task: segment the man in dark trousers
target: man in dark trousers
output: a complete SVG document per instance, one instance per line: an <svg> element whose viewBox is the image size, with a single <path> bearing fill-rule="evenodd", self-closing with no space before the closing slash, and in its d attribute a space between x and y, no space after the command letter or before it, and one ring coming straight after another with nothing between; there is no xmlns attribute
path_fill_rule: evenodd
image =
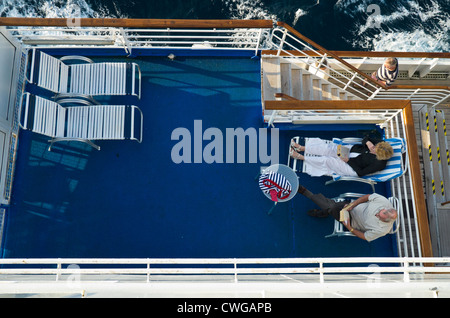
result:
<svg viewBox="0 0 450 318"><path fill-rule="evenodd" d="M336 220L340 221L340 212L346 205L350 215L350 220L342 222L346 228L356 236L362 239L370 242L389 233L391 231L393 224L397 217L397 212L386 198L376 193L364 195L352 202L347 201L337 202L324 196L320 193L314 194L303 186L299 185L298 193L302 194L320 207L320 209L315 209L308 211L309 216L322 217L326 217L331 214Z"/></svg>

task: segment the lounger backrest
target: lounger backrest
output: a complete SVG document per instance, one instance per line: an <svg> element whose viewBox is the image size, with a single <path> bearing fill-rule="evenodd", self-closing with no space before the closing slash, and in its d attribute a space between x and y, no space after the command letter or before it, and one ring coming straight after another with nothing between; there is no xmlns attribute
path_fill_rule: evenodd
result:
<svg viewBox="0 0 450 318"><path fill-rule="evenodd" d="M32 59L29 78L30 82L55 93L65 94L65 93L95 96L102 95L125 95L130 94L140 97L140 71L139 67L136 63L114 62L85 63L73 64L67 65L59 59L49 55L39 50L33 49L31 55Z"/></svg>
<svg viewBox="0 0 450 318"><path fill-rule="evenodd" d="M389 159L387 163L386 168L380 171L361 177L362 178L371 180L379 182L384 182L396 178L400 176L404 173L403 155L406 151L406 144L404 139L400 138L391 138L384 140L387 142L393 147L394 153L393 157ZM356 143L355 141L347 142L337 138L333 138L333 143L348 145L352 145Z"/></svg>
<svg viewBox="0 0 450 318"><path fill-rule="evenodd" d="M23 127L44 135L51 137L63 137L65 124L66 109L55 102L29 94L25 94L23 103L24 111Z"/></svg>
<svg viewBox="0 0 450 318"><path fill-rule="evenodd" d="M67 86L69 67L58 59L38 50L33 49L31 55L32 60L29 78L30 82L56 93L56 92L67 93Z"/></svg>

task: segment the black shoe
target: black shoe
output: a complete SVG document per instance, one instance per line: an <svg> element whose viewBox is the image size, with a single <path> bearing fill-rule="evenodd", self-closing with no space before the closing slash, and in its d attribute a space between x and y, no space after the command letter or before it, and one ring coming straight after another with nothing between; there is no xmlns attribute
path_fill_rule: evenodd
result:
<svg viewBox="0 0 450 318"><path fill-rule="evenodd" d="M317 209L312 209L307 212L308 215L314 217L324 218L328 217L329 214L326 211Z"/></svg>

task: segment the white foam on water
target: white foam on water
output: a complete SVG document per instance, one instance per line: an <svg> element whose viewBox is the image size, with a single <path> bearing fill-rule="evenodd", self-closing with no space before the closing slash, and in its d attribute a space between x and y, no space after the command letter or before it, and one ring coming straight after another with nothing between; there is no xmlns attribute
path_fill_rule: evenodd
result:
<svg viewBox="0 0 450 318"><path fill-rule="evenodd" d="M271 19L275 21L277 19L276 15L269 12L263 8L263 5L260 0L224 0L224 3L229 11L230 16L234 19Z"/></svg>
<svg viewBox="0 0 450 318"><path fill-rule="evenodd" d="M94 18L115 17L106 8L102 7L97 11L94 11L90 5L84 0L7 0L3 0L0 4L0 16L9 17L31 17L54 18L71 18L75 17L88 18Z"/></svg>
<svg viewBox="0 0 450 318"><path fill-rule="evenodd" d="M354 0L339 0L335 5L335 9L351 17L355 17L355 24L353 28L354 37L345 40L353 45L356 49L364 49L380 51L409 51L426 52L449 51L450 47L450 12L445 12L437 0L432 0L427 3L422 1L414 0L390 2L378 1L380 10L379 14L372 11L368 10L368 6L377 1L369 0L360 1ZM387 7L394 10L390 12L385 12ZM367 17L363 23L361 21L363 17Z"/></svg>
<svg viewBox="0 0 450 318"><path fill-rule="evenodd" d="M301 17L307 15L308 12L304 10L300 9L298 9L295 13L294 22L293 20L292 26L294 27L297 23L300 18Z"/></svg>
<svg viewBox="0 0 450 318"><path fill-rule="evenodd" d="M274 22L279 21L279 19L276 12L270 12L269 9L265 8L263 3L259 0L223 0L223 2L226 7L228 11L228 15L233 19L264 19L273 20ZM307 8L298 8L295 10L294 17L292 21L282 21L287 23L292 26L296 25L300 18L308 14L308 9L316 5L315 3Z"/></svg>

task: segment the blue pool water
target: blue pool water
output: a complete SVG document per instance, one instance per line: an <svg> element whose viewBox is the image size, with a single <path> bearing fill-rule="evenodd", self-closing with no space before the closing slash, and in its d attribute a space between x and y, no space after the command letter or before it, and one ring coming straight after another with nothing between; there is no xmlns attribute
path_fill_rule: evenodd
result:
<svg viewBox="0 0 450 318"><path fill-rule="evenodd" d="M246 163L174 163L171 153L178 141L171 138L172 132L178 128L185 128L194 135L194 121L201 120L203 131L212 126L225 133L227 128L262 128L260 77L260 59L250 56L210 57L180 56L174 61L161 57L140 56L137 60L142 70L142 98L127 101L140 107L144 114L144 135L142 144L132 141L110 141L98 142L102 150L97 151L87 145L73 142L55 144L51 153L47 151L49 138L21 130L11 206L8 210L2 253L4 257L171 257L311 257L346 256L392 256L396 254L394 236L387 236L370 243L354 238L324 238L333 228L333 218L320 219L310 217L305 213L315 205L299 194L289 202L278 205L270 216L268 212L273 203L262 194L255 179L263 162L250 163L247 155ZM279 157L281 163L287 163L289 139L294 136L319 136L326 138L362 135L375 127L369 126L339 126L335 132L325 127L300 126L296 128L284 127L279 131L280 140ZM300 173L300 183L314 191L333 197L348 191L369 193L371 187L350 183L324 186L327 177L313 178ZM387 190L384 185L377 185L377 192L385 194ZM209 143L204 140L202 148Z"/></svg>

